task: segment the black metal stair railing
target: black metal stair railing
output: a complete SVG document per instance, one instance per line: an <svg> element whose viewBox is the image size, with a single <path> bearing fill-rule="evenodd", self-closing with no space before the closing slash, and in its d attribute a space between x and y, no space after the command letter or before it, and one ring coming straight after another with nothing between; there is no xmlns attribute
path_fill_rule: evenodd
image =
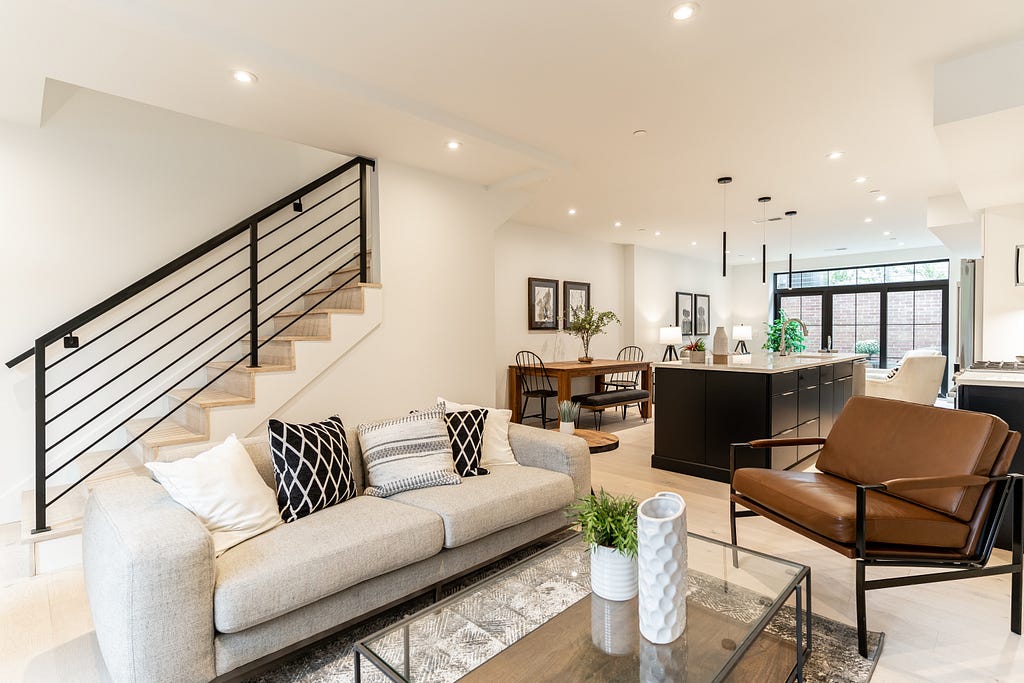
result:
<svg viewBox="0 0 1024 683"><path fill-rule="evenodd" d="M35 340L35 346L6 363L10 368L34 356L35 434L35 521L32 534L49 531L46 510L238 366L260 367L260 352L316 308L355 282L367 282L368 250L369 177L375 161L358 156L217 235ZM153 406L177 387L219 359L223 360L199 387L188 387L187 396L162 414L70 484L60 484L54 496L47 495L48 482L131 421L154 410ZM48 349L62 340L68 351L47 362ZM68 450L57 466L48 468L61 446ZM287 311L292 317L285 325L275 321L275 317ZM80 343L75 331L88 330L88 339ZM260 328L269 325L274 327L261 337ZM245 350L240 358L236 350L241 343ZM270 225L290 212L294 215Z"/></svg>

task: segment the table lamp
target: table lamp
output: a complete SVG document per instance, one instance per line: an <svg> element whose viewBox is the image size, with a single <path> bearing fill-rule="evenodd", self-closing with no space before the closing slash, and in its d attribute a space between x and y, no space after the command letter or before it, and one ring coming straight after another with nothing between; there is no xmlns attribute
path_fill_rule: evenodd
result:
<svg viewBox="0 0 1024 683"><path fill-rule="evenodd" d="M734 351L735 353L746 354L750 353L746 345L746 340L752 340L752 330L751 326L743 324L739 324L733 326L733 339L737 341Z"/></svg>
<svg viewBox="0 0 1024 683"><path fill-rule="evenodd" d="M670 360L678 360L678 356L676 346L683 344L681 328L677 326L659 327L659 343L667 347L663 356L663 362Z"/></svg>

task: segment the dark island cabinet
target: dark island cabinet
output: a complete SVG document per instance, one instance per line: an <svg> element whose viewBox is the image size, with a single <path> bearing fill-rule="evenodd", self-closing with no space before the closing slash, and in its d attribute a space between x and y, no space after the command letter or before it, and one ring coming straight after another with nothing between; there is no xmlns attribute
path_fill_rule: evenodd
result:
<svg viewBox="0 0 1024 683"><path fill-rule="evenodd" d="M833 364L773 372L749 372L738 369L726 370L679 366L658 366L655 371L658 390L658 413L655 423L655 451L651 458L653 467L725 482L729 480L729 444L770 437L789 438L827 435L838 413L852 394L852 360ZM778 469L791 467L817 452L819 446L789 446L772 449L771 466ZM757 449L737 450L738 466L764 466L765 452Z"/></svg>

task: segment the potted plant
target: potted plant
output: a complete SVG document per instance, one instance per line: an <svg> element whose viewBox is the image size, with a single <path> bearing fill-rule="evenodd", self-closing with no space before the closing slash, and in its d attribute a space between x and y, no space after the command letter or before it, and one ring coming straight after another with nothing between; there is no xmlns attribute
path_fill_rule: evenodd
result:
<svg viewBox="0 0 1024 683"><path fill-rule="evenodd" d="M690 362L703 364L706 360L706 347L703 338L699 337L695 340L693 339L682 348L689 353Z"/></svg>
<svg viewBox="0 0 1024 683"><path fill-rule="evenodd" d="M780 309L776 320L772 323L766 325L766 340L761 349L776 352L781 351L783 320L786 320L785 310ZM787 349L790 351L803 352L806 348L805 336L798 320L787 320L785 337Z"/></svg>
<svg viewBox="0 0 1024 683"><path fill-rule="evenodd" d="M569 400L565 400L558 403L559 423L560 432L569 434L573 434L575 430L575 423L578 417L580 408L580 404Z"/></svg>
<svg viewBox="0 0 1024 683"><path fill-rule="evenodd" d="M584 540L590 546L591 568L591 588L596 595L609 600L628 600L636 596L638 591L637 568L638 539L637 532L637 500L631 496L613 496L602 489L598 494L591 494L581 499L569 509L570 518L580 526Z"/></svg>
<svg viewBox="0 0 1024 683"><path fill-rule="evenodd" d="M593 361L589 351L590 343L593 337L604 332L606 327L613 322L621 324L619 317L613 311L604 311L598 312L592 307L579 306L573 309L571 319L566 328L568 333L581 339L583 346L583 355L577 359L582 363L589 363Z"/></svg>
<svg viewBox="0 0 1024 683"><path fill-rule="evenodd" d="M859 353L867 354L870 361L877 361L877 357L880 351L880 345L878 340L869 339L869 340L856 341L854 352Z"/></svg>

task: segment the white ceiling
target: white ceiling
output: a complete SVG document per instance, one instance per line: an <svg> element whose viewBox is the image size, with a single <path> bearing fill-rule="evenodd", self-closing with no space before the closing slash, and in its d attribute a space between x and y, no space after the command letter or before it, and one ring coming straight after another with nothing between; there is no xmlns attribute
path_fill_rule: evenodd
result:
<svg viewBox="0 0 1024 683"><path fill-rule="evenodd" d="M927 225L928 198L960 191L932 124L933 68L941 63L1024 35L1024 3L1019 0L863 0L852 4L817 0L705 0L693 20L680 24L668 18L674 3L650 0L517 0L513 2L326 0L284 3L267 0L4 0L0 9L0 117L39 121L44 76L332 150L396 160L487 185L525 188L531 197L516 219L532 224L717 259L720 255L722 195L715 177L728 174L728 223L733 262L748 262L761 242L758 195L772 195L769 216L798 209L794 250L798 257L822 256L835 246L862 253L939 244ZM769 259L779 259L788 249L788 225L783 221L769 226ZM261 80L248 89L229 80L232 68L251 69ZM443 146L452 137L465 143L455 154ZM868 191L879 188L889 199L880 205ZM847 153L837 162L824 158L834 148ZM858 174L871 177L863 186L851 182ZM644 138L630 135L638 127L650 131Z"/></svg>

